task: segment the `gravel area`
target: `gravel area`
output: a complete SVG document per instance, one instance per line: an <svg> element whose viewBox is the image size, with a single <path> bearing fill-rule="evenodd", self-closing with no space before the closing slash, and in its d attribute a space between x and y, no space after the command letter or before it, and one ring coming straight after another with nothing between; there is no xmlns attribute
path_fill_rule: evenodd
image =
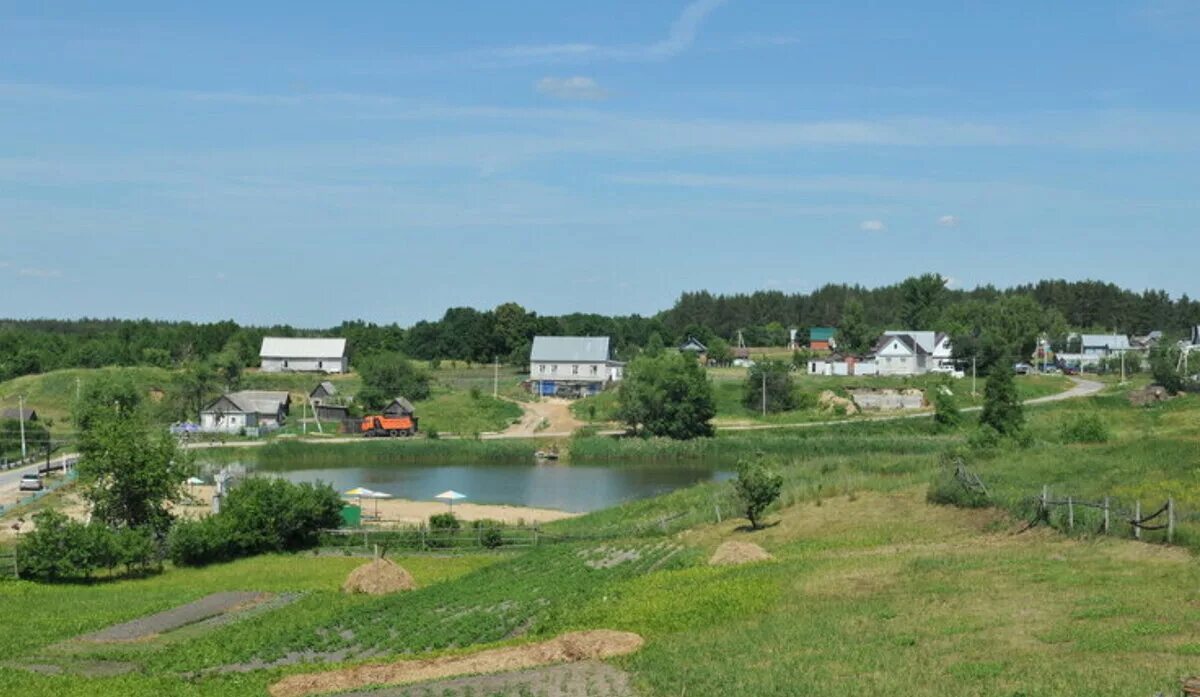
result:
<svg viewBox="0 0 1200 697"><path fill-rule="evenodd" d="M335 697L469 697L485 695L489 697L636 697L627 673L605 663L588 661L579 663L552 666L515 672L459 678L389 689L341 693Z"/></svg>
<svg viewBox="0 0 1200 697"><path fill-rule="evenodd" d="M232 610L245 608L270 599L272 594L256 592L223 592L213 594L184 605L152 615L109 627L100 631L78 637L78 641L98 643L113 642L128 642L141 640L227 613Z"/></svg>

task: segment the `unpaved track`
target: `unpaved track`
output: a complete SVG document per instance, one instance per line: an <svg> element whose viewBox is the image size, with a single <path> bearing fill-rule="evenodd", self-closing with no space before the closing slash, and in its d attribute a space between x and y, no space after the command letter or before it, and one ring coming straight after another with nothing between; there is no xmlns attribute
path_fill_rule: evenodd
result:
<svg viewBox="0 0 1200 697"><path fill-rule="evenodd" d="M567 437L584 424L572 415L570 407L573 402L569 400L554 398L544 398L539 401L517 403L525 412L520 422L497 434L486 434L491 439L549 437ZM539 430L539 428L544 421L547 425Z"/></svg>
<svg viewBox="0 0 1200 697"><path fill-rule="evenodd" d="M425 683L399 688L341 693L334 697L423 697L430 694L440 697L468 697L472 695L527 695L531 697L633 697L634 693L628 674L609 664L593 661L586 661L578 663L558 665L509 673L490 674Z"/></svg>
<svg viewBox="0 0 1200 697"><path fill-rule="evenodd" d="M238 608L246 607L270 599L270 594L254 592L223 592L213 594L189 603L158 613L109 627L105 629L78 637L78 641L94 643L128 642L141 640L217 616Z"/></svg>

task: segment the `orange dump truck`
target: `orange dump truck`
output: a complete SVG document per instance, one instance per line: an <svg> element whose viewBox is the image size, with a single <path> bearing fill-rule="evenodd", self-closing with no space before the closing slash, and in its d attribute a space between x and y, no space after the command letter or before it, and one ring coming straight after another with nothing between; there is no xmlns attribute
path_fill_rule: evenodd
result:
<svg viewBox="0 0 1200 697"><path fill-rule="evenodd" d="M360 434L365 437L408 437L414 435L417 430L417 422L414 416L398 416L370 415L363 418L360 424Z"/></svg>

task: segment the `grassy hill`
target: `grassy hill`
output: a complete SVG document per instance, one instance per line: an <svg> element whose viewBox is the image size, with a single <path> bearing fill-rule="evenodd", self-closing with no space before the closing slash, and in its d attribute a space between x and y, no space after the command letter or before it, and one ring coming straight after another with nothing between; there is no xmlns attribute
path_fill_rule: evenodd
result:
<svg viewBox="0 0 1200 697"><path fill-rule="evenodd" d="M1189 396L1148 408L1133 408L1116 388L1097 398L1029 408L1030 444L970 448L972 425L942 431L926 420L767 433L738 433L693 444L582 438L572 447L643 451L774 453L786 483L763 531L746 532L727 483L701 485L546 526L546 546L478 554L401 556L422 587L414 593L376 598L341 594L337 583L358 561L340 556L271 556L117 582L71 585L0 582L0 606L22 609L0 614L0 632L9 647L0 662L0 683L17 695L258 695L284 675L358 663L475 652L483 648L542 640L570 630L604 628L638 632L647 642L639 652L610 662L643 697L686 694L739 696L879 694L917 695L1176 694L1180 677L1200 672L1200 610L1194 601L1200 575L1192 550L1200 548L1200 482L1194 474L1200 427L1200 398ZM86 645L60 643L77 635L231 588L302 593L292 605L243 620L194 626L135 644ZM1110 496L1121 505L1175 498L1180 508L1178 546L1163 545L1164 530L1133 542L1127 524L1099 537L1091 519L1069 531L1061 517L1027 531L1028 501L1044 486L1080 501ZM929 484L943 485L945 452L958 452L990 489L986 508L965 508L927 503ZM710 567L705 561L719 544L729 540L758 543L775 557L769 562L739 567ZM579 694L629 695L557 672L554 687ZM1107 438L1077 443L1068 427L1083 417L1098 419ZM464 688L437 682L396 694L464 696ZM498 688L474 693L515 697L546 692ZM25 668L58 665L65 674L48 676ZM115 664L132 672L103 676Z"/></svg>

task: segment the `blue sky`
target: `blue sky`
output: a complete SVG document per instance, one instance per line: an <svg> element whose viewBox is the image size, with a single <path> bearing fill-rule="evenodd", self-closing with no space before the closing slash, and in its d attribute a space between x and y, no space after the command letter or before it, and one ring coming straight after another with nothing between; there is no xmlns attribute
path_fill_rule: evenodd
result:
<svg viewBox="0 0 1200 697"><path fill-rule="evenodd" d="M150 2L0 3L0 316L120 316L329 325L348 318L408 324L456 305L490 307L511 299L540 312L653 313L684 291L810 290L827 282L881 284L936 270L960 287L1027 282L1045 277L1092 278L1197 295L1195 268L1200 245L1200 3L1181 0L1071 3L637 2L514 1L505 3Z"/></svg>

